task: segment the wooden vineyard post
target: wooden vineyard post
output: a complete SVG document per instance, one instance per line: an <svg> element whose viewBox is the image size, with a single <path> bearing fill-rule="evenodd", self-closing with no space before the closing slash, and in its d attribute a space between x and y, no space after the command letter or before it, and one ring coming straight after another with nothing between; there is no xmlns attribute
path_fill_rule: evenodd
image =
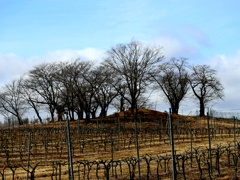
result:
<svg viewBox="0 0 240 180"><path fill-rule="evenodd" d="M207 116L207 120L208 132L208 136L209 148L208 152L209 154L208 155L210 163L209 166L210 170L209 168L210 174L211 177L212 173L212 157L211 148L211 144L210 129L210 121L209 123L210 119L209 112L209 107L208 109Z"/></svg>
<svg viewBox="0 0 240 180"><path fill-rule="evenodd" d="M234 149L236 153L236 143L237 145L236 138L236 120L235 116L233 116L234 122Z"/></svg>
<svg viewBox="0 0 240 180"><path fill-rule="evenodd" d="M67 120L66 118L67 124L67 138L68 154L68 166L69 180L74 180L73 168L72 157L72 148L70 134L70 128L68 115L67 113L69 112L66 112Z"/></svg>
<svg viewBox="0 0 240 180"><path fill-rule="evenodd" d="M192 147L193 143L193 139L192 128L192 123L190 123L190 146L191 156L190 154L191 167L192 167L193 151L193 145Z"/></svg>
<svg viewBox="0 0 240 180"><path fill-rule="evenodd" d="M120 151L120 146L121 148L120 141L120 129L121 131L120 124L120 118L118 116L117 120L118 118L118 151Z"/></svg>
<svg viewBox="0 0 240 180"><path fill-rule="evenodd" d="M112 176L114 176L113 162L114 160L114 149L113 145L114 147L113 136L112 138L113 134L113 129L112 127L110 136L111 146L111 154L112 168Z"/></svg>
<svg viewBox="0 0 240 180"><path fill-rule="evenodd" d="M30 159L31 149L31 132L29 132L28 141L28 156L27 169L27 180L29 176Z"/></svg>
<svg viewBox="0 0 240 180"><path fill-rule="evenodd" d="M138 167L138 179L141 180L141 176L140 163L139 147L138 137L138 133L137 120L137 109L136 107L136 111L134 119L135 132L136 144L137 155Z"/></svg>
<svg viewBox="0 0 240 180"><path fill-rule="evenodd" d="M172 175L172 179L175 180L177 179L176 167L175 160L175 156L174 143L173 128L172 119L171 112L171 108L169 108L169 119L170 135L171 150L172 156L172 172L173 170Z"/></svg>

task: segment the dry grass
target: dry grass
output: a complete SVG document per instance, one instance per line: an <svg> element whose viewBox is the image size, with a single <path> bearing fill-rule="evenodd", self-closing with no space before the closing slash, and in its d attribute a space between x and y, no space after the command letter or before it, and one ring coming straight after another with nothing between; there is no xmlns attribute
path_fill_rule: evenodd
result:
<svg viewBox="0 0 240 180"><path fill-rule="evenodd" d="M3 174L4 165L8 160L8 165L18 165L15 174L15 179L26 179L27 172L21 166L27 168L28 158L28 146L29 134L26 132L34 132L31 136L31 145L30 164L33 168L39 161L40 165L36 168L35 179L50 179L54 168L59 173L59 168L56 163L59 162L66 164L61 166L61 176L53 177L55 179L68 179L68 168L67 163L68 155L65 128L65 122L53 123L41 125L29 125L21 128L17 127L13 129L1 129L1 139L0 170ZM97 143L92 143L99 141L103 142L104 138L109 139L109 134L99 133L101 134L86 134L78 136L77 129L77 122L71 122L71 130L75 132L71 135L73 150L73 162L81 161L85 160L92 161L111 160L113 155L113 160L124 159L130 157L136 157L137 153L134 138L134 134L127 134L123 132L113 134L112 138L114 142L114 150L112 155L111 150L111 146L108 141L105 148L103 144ZM162 132L161 127L166 124L165 120L161 121L145 122L138 123L138 128L143 132L138 135L139 141L139 153L140 157L157 155L164 156L172 154L168 136ZM212 147L217 147L217 145L227 146L229 142L233 142L233 134L226 133L228 128L233 128L233 121L222 119L214 120L210 122L211 127L217 129L224 129L224 132L212 137ZM179 128L179 123L182 129L187 129L191 128L194 130L207 128L207 119L197 119L194 117L184 117L176 116L174 120L174 127ZM174 133L176 154L183 154L190 151L191 145L191 135ZM192 148L206 149L208 146L208 140L206 132L199 134L193 132ZM221 176L215 179L232 179L234 170L225 167L222 161L222 169ZM188 179L197 179L199 176L197 168L189 168L189 163L186 168ZM113 128L118 129L116 122L112 124L100 124L101 128L109 129ZM134 128L134 123L128 122L121 122L121 127L127 128ZM81 129L88 128L96 129L98 124L91 124L85 125L81 123ZM6 179L12 178L12 171L7 167L4 172ZM143 175L147 173L146 163L141 162L141 174ZM126 175L121 178L128 178L129 173L126 165L121 173ZM161 179L169 179L172 174L167 173L161 175ZM81 143L85 141L85 147L83 152L81 152ZM9 150L9 160L6 159L6 150ZM48 150L44 149L44 140L46 140ZM104 170L99 170L99 177L104 174ZM74 172L77 173L77 163L74 166ZM152 163L151 168L156 167L156 163ZM22 160L19 159L22 150ZM156 178L153 172L152 179ZM180 174L179 179L184 178ZM239 138L239 133L236 137ZM136 175L137 177L137 168Z"/></svg>

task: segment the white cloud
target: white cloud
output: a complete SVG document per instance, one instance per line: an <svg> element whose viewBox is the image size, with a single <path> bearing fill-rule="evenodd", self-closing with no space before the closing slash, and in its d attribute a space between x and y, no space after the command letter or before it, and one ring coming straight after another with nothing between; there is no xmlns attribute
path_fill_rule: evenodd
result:
<svg viewBox="0 0 240 180"><path fill-rule="evenodd" d="M49 62L64 61L68 61L73 60L79 58L83 60L90 60L94 62L102 61L102 60L104 56L104 51L92 48L85 48L87 49L77 50L59 50L51 52L50 52L44 56L37 56L29 58L26 58L20 57L14 54L0 54L0 87L7 83L8 83L17 78L28 72L30 70L35 66L41 63Z"/></svg>
<svg viewBox="0 0 240 180"><path fill-rule="evenodd" d="M79 58L80 58L84 60L98 61L102 59L104 55L104 52L105 51L92 48L84 48L86 49L78 50L73 50L69 49L63 50L59 50L50 52L45 56L41 58L40 57L41 61L53 62L51 61L66 61L73 60Z"/></svg>
<svg viewBox="0 0 240 180"><path fill-rule="evenodd" d="M163 53L167 58L176 57L184 57L188 58L193 57L199 54L199 53L198 49L193 46L191 46L187 44L179 39L173 37L167 36L163 37L160 37L156 39L154 43L159 45L163 47Z"/></svg>
<svg viewBox="0 0 240 180"><path fill-rule="evenodd" d="M190 41L198 46L209 47L211 43L210 44L210 40L208 36L201 28L193 26L193 25L189 26L184 26L180 28L182 32L183 35L187 37Z"/></svg>
<svg viewBox="0 0 240 180"><path fill-rule="evenodd" d="M239 105L240 99L240 86L239 81L240 77L240 73L239 69L240 65L240 50L235 53L236 54L230 55L222 55L224 54L213 56L215 57L211 58L209 62L212 67L217 70L217 74L221 82L225 89L224 92L225 92L225 96L224 101L220 101L217 105L218 108L228 111L233 111L237 110L240 111L240 103Z"/></svg>
<svg viewBox="0 0 240 180"><path fill-rule="evenodd" d="M25 59L20 57L13 54L9 54L1 55L0 53L0 65L1 63L0 70L0 85L7 83L8 83L12 80L21 76L26 70L28 68L28 64L25 60Z"/></svg>

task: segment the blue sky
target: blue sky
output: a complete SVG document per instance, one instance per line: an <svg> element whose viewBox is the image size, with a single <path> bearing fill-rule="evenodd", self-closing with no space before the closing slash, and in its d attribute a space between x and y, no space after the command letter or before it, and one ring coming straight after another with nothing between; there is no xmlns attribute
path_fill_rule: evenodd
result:
<svg viewBox="0 0 240 180"><path fill-rule="evenodd" d="M167 58L174 57L184 57L189 58L189 63L202 64L208 64L217 69L220 78L225 88L225 101L217 104L216 108L225 110L240 109L239 103L240 97L239 93L240 89L239 81L240 75L238 68L240 65L240 13L239 9L240 5L240 1L236 0L207 0L131 0L41 0L0 0L0 85L4 84L21 75L32 67L42 62L49 62L59 60L70 60L79 57L96 61L100 61L103 56L104 52L119 43L127 43L134 39L141 41L148 44L158 45L163 47L163 53Z"/></svg>

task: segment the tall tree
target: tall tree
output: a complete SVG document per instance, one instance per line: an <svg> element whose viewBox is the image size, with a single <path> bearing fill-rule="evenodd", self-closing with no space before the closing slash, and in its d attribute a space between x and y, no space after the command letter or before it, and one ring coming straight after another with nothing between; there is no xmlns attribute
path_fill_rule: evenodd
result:
<svg viewBox="0 0 240 180"><path fill-rule="evenodd" d="M126 110L129 106L128 102L126 101L124 97L125 97L126 88L123 86L124 87L118 86L118 88L116 89L118 93L118 97L117 95L113 100L112 104L111 104L117 111L121 112Z"/></svg>
<svg viewBox="0 0 240 180"><path fill-rule="evenodd" d="M224 95L223 89L224 91L224 89L220 81L216 76L216 70L212 69L210 66L206 65L197 65L191 67L190 84L192 90L194 95L199 102L200 110L200 116L205 116L205 108L207 104L208 103L214 100L219 99L223 99Z"/></svg>
<svg viewBox="0 0 240 180"><path fill-rule="evenodd" d="M78 61L77 63L77 67L74 72L75 73L74 82L74 89L76 93L75 93L78 104L78 114L82 113L80 118L83 118L83 113L85 113L86 120L87 122L90 118L91 112L91 103L94 96L93 90L94 84L94 82L91 82L90 73L91 70L93 65L92 64L91 62L87 62L81 61L83 62ZM89 84L89 82L91 83L93 84Z"/></svg>
<svg viewBox="0 0 240 180"><path fill-rule="evenodd" d="M94 96L96 101L100 107L101 109L100 116L102 117L106 117L109 106L117 95L118 95L118 91L116 87L118 86L118 82L115 77L116 77L113 71L102 65L101 65L97 67L94 72L96 74L97 82L97 91Z"/></svg>
<svg viewBox="0 0 240 180"><path fill-rule="evenodd" d="M78 109L80 112L79 107L77 101L77 97L76 92L77 94L75 87L75 83L74 83L78 76L80 72L79 71L79 67L78 60L76 60L72 62L62 62L58 64L59 68L60 69L56 72L55 77L56 80L61 87L60 89L60 93L58 105L57 109L58 113L62 113L63 109L67 110L67 112L71 120L75 120L74 119L75 110Z"/></svg>
<svg viewBox="0 0 240 180"><path fill-rule="evenodd" d="M0 103L1 111L5 111L10 114L17 118L19 125L22 125L23 123L22 118L23 114L27 111L26 102L22 96L21 91L22 86L21 85L21 79L17 79L19 80L15 80L10 83L5 85L2 92L0 94ZM5 112L4 114L6 114Z"/></svg>
<svg viewBox="0 0 240 180"><path fill-rule="evenodd" d="M178 114L179 109L181 101L185 98L187 93L189 89L189 77L188 73L186 69L187 65L187 62L185 58L181 58L177 59L173 58L168 61L164 63L160 66L159 76L155 79L157 84L163 92L165 96L171 107L173 115L174 114Z"/></svg>
<svg viewBox="0 0 240 180"><path fill-rule="evenodd" d="M82 97L84 101L84 107L86 115L86 120L87 122L90 118L91 113L93 118L96 117L96 112L99 105L97 101L96 100L96 95L99 91L99 89L102 85L104 83L105 79L100 78L101 76L101 72L93 69L92 70L88 72L90 73L82 74L82 75L85 81L84 88L83 86L84 91L83 92Z"/></svg>
<svg viewBox="0 0 240 180"><path fill-rule="evenodd" d="M119 44L114 47L109 51L107 52L108 56L105 62L106 66L112 69L126 87L126 91L123 97L130 105L132 112L140 106L139 101L140 97L146 92L148 85L152 82L148 81L151 79L151 74L155 74L156 69L156 65L163 59L163 57L160 52L161 49L156 47L147 47L136 41L132 41L127 44Z"/></svg>
<svg viewBox="0 0 240 180"><path fill-rule="evenodd" d="M82 61L79 59L77 59L72 62L63 63L59 66L61 66L61 70L59 71L58 72L56 77L61 85L61 96L60 100L61 104L68 108L69 114L71 119L74 119L74 115L75 111L78 115L78 119L82 119L85 112L86 118L88 120L90 119L91 111L95 111L95 105L93 102L94 96L98 82L97 79L98 75L94 75L92 72L93 63L89 61Z"/></svg>
<svg viewBox="0 0 240 180"><path fill-rule="evenodd" d="M29 88L30 88L38 94L41 98L36 102L48 106L48 109L51 115L51 119L54 120L54 113L58 104L60 92L60 87L55 78L56 77L55 75L58 70L58 67L56 63L43 63L35 67L28 74L29 78L28 82Z"/></svg>
<svg viewBox="0 0 240 180"><path fill-rule="evenodd" d="M25 99L26 102L29 107L33 109L37 117L40 122L41 123L42 123L42 119L40 111L42 109L43 105L41 103L37 103L39 102L41 97L40 97L38 93L32 89L31 83L28 79L28 78L21 80L21 88L22 86L21 91L23 92L21 92L23 99Z"/></svg>

